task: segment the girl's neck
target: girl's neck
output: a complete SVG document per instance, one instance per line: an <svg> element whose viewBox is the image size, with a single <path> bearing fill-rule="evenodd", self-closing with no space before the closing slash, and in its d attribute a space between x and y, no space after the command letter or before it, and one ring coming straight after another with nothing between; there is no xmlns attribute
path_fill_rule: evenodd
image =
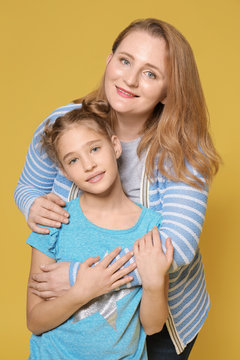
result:
<svg viewBox="0 0 240 360"><path fill-rule="evenodd" d="M109 212L113 211L119 207L119 204L123 204L126 202L127 198L122 189L120 190L119 188L119 191L114 193L111 191L110 193L102 194L92 194L84 192L81 196L80 198L80 202L82 209L85 209L85 211L98 213L103 212Z"/></svg>
<svg viewBox="0 0 240 360"><path fill-rule="evenodd" d="M80 202L81 208L84 214L88 220L98 226L109 229L116 230L128 229L135 225L139 217L141 212L141 208L127 198L122 188L116 188L112 189L107 193L99 195L86 193L83 193L80 198Z"/></svg>

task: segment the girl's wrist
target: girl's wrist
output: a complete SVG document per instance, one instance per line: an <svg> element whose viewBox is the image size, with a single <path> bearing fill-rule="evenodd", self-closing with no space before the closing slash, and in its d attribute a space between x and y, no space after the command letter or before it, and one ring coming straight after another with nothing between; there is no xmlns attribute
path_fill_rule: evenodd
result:
<svg viewBox="0 0 240 360"><path fill-rule="evenodd" d="M84 305L90 301L86 295L86 291L85 291L81 288L79 286L76 282L69 290L68 292L71 299L71 301L74 305L78 305L80 307Z"/></svg>
<svg viewBox="0 0 240 360"><path fill-rule="evenodd" d="M144 285L143 283L142 286L143 292L147 293L148 294L153 296L163 292L165 290L166 284L164 280L161 282L155 283Z"/></svg>

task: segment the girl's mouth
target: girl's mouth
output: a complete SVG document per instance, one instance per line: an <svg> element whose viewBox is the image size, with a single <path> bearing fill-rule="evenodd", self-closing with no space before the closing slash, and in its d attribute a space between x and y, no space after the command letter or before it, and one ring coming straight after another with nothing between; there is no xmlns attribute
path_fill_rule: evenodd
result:
<svg viewBox="0 0 240 360"><path fill-rule="evenodd" d="M120 96L127 98L134 98L139 97L139 96L122 88L115 85L117 92Z"/></svg>
<svg viewBox="0 0 240 360"><path fill-rule="evenodd" d="M96 183L101 180L104 176L105 172L100 172L102 173L93 174L93 176L89 177L86 181L90 183Z"/></svg>

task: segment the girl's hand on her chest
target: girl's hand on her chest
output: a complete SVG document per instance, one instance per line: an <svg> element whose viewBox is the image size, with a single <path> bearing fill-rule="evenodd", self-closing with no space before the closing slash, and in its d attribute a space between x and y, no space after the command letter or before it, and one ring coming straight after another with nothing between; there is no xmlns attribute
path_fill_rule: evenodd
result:
<svg viewBox="0 0 240 360"><path fill-rule="evenodd" d="M77 278L75 283L73 287L76 297L78 297L80 302L88 303L92 299L109 292L133 280L132 276L126 276L136 268L136 264L133 263L123 269L122 266L133 256L133 252L129 252L112 264L111 264L114 259L119 253L121 250L120 246L111 252L100 261L100 257L90 257L81 264L79 268Z"/></svg>

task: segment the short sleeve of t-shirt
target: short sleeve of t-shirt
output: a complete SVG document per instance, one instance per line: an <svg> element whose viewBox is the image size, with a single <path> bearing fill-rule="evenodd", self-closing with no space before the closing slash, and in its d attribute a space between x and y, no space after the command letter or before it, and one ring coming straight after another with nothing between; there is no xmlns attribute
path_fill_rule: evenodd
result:
<svg viewBox="0 0 240 360"><path fill-rule="evenodd" d="M59 229L54 228L50 228L50 233L48 234L39 234L35 232L32 232L28 238L26 242L28 244L33 247L37 249L48 256L55 259L56 258L57 246L57 242L59 233Z"/></svg>

